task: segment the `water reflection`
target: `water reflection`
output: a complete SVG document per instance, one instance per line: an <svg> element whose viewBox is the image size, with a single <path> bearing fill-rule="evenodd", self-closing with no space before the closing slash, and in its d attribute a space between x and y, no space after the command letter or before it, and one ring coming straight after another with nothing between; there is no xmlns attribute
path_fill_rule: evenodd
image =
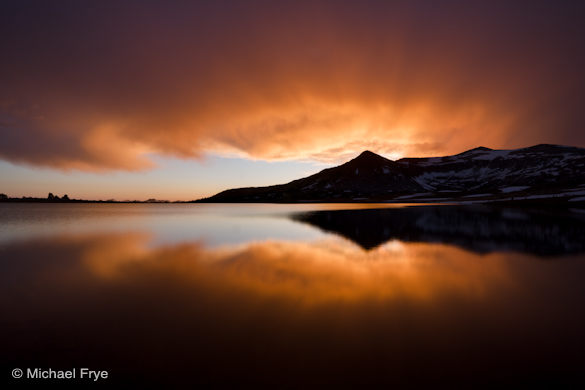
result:
<svg viewBox="0 0 585 390"><path fill-rule="evenodd" d="M495 254L485 257L441 245L392 243L368 252L336 240L302 243L271 241L213 248L193 243L150 248L148 234L119 234L64 236L4 246L1 281L5 292L0 302L3 314L1 338L4 366L59 367L88 366L109 369L115 382L172 383L376 383L399 384L531 382L573 383L582 379L585 316L581 300L584 295L584 261L537 262L520 255Z"/></svg>
<svg viewBox="0 0 585 390"><path fill-rule="evenodd" d="M372 211L329 211L273 213L253 221L254 227L266 222L271 229L278 221L318 232L295 239L274 238L257 229L253 240L221 240L191 239L178 242L161 240L159 231L149 226L174 226L174 231L193 227L199 233L209 217L181 219L173 208L171 218L157 208L163 223L144 226L143 216L121 229L105 229L104 216L85 220L86 229L57 230L52 234L1 241L0 306L1 313L2 373L16 367L87 367L110 370L111 383L160 385L213 384L381 384L405 386L501 384L528 384L575 385L584 382L585 318L585 259L582 254L564 256L564 261L538 261L526 251L478 253L468 251L464 245L450 245L428 241L446 241L443 231L407 236L410 225L389 241L387 234L362 247L338 235L320 233L305 223L294 222L289 218L320 220L329 216L338 222L335 232L356 231L356 220L374 218ZM399 220L393 210L378 210L382 225ZM437 211L428 220L456 218L450 211ZM566 231L565 224L553 222L551 231ZM122 215L106 221L128 221L128 212ZM362 235L367 223L357 222ZM378 222L372 222L371 234L375 234Z"/></svg>
<svg viewBox="0 0 585 390"><path fill-rule="evenodd" d="M580 213L560 210L537 210L480 206L455 206L441 205L382 209L348 210L319 210L290 215L292 219L318 227L324 231L336 233L354 242L367 250L371 249L391 240L398 240L408 242L434 242L454 245L478 253L487 253L499 251L516 251L541 256L555 256L585 252L585 215Z"/></svg>

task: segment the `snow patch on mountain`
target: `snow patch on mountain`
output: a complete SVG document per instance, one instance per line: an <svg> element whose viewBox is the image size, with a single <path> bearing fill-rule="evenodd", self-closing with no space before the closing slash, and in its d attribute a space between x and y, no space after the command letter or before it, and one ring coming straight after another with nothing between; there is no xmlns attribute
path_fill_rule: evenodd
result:
<svg viewBox="0 0 585 390"><path fill-rule="evenodd" d="M429 192L425 193L418 193L407 195L397 197L394 199L406 199L413 198L421 196L425 196L432 195L432 193L428 193Z"/></svg>
<svg viewBox="0 0 585 390"><path fill-rule="evenodd" d="M517 192L522 191L528 188L531 188L528 186L511 186L507 187L500 188L501 193L506 193Z"/></svg>
<svg viewBox="0 0 585 390"><path fill-rule="evenodd" d="M488 161L494 160L498 158L507 158L511 150L491 150L493 151L483 152L473 157L474 160L490 160Z"/></svg>
<svg viewBox="0 0 585 390"><path fill-rule="evenodd" d="M488 193L482 193L484 194L479 194L467 195L463 197L465 198L470 198L481 197L492 196L492 194Z"/></svg>

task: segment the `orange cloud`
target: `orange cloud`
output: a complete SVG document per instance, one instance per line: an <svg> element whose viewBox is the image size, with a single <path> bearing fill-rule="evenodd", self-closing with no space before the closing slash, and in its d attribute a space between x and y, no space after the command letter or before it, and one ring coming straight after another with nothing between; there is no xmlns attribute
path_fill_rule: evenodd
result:
<svg viewBox="0 0 585 390"><path fill-rule="evenodd" d="M135 170L151 168L150 154L197 158L208 152L268 160L303 159L337 162L368 148L391 157L457 153L474 146L515 147L544 142L585 145L585 117L579 103L585 99L583 10L570 4L544 6L536 12L525 12L524 6L476 4L434 6L409 3L295 2L291 5L235 2L218 5L185 4L170 7L154 4L95 5L90 13L87 4L41 5L43 13L34 7L13 5L0 14L2 59L0 66L0 157L10 161L67 169L98 170Z"/></svg>

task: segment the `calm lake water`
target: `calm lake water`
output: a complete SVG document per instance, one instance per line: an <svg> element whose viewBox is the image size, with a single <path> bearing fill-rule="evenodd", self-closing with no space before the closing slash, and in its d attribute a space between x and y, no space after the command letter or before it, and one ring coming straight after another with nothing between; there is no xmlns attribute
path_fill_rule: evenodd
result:
<svg viewBox="0 0 585 390"><path fill-rule="evenodd" d="M46 204L0 204L0 294L2 374L7 381L13 368L77 369L84 367L109 371L108 383L179 385L203 383L222 384L396 384L406 386L432 385L521 384L577 385L585 383L585 213L577 211L546 211L475 206L342 205Z"/></svg>

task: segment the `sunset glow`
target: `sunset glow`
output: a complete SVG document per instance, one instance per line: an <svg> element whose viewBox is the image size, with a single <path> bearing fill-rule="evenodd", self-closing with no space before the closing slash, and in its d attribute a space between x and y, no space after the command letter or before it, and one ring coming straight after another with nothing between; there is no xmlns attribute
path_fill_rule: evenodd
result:
<svg viewBox="0 0 585 390"><path fill-rule="evenodd" d="M234 158L266 165L272 162L288 164L291 179L348 160L366 149L391 158L455 154L480 145L496 148L514 148L543 143L585 146L583 103L585 96L585 11L579 2L563 2L563 8L552 2L451 2L440 5L424 2L343 1L247 2L196 2L175 4L107 1L88 4L73 2L3 3L0 14L0 132L1 184L18 196L57 190L40 184L31 190L18 182L20 173L35 178L34 167L48 168L55 180L63 183L59 190L88 197L192 199L241 184L218 169L213 174L216 180L188 178L172 166L184 163L196 170L210 159ZM172 179L175 191L153 188L148 192L118 185L111 172L126 172L141 184L149 181L153 172ZM94 175L102 176L100 188L82 191L94 180ZM250 184L276 184L258 174Z"/></svg>
<svg viewBox="0 0 585 390"><path fill-rule="evenodd" d="M2 376L9 385L101 385L116 388L378 388L401 389L464 388L584 388L585 259L585 0L516 0L4 0L0 2L0 250Z"/></svg>

